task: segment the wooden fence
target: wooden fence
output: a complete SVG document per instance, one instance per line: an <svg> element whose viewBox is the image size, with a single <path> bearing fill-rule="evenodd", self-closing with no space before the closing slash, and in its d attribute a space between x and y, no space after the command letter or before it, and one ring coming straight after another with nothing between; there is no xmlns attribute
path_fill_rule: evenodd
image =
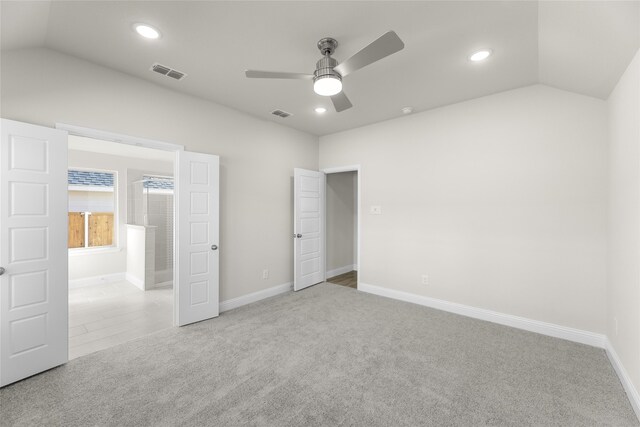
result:
<svg viewBox="0 0 640 427"><path fill-rule="evenodd" d="M112 212L94 212L90 213L78 212L69 212L68 233L68 247L71 248L109 246L113 245L113 236L114 218ZM85 221L88 221L88 236L85 236Z"/></svg>
<svg viewBox="0 0 640 427"><path fill-rule="evenodd" d="M68 237L68 247L71 248L85 247L85 241L84 237L85 232L84 219L84 213L78 212L69 212Z"/></svg>

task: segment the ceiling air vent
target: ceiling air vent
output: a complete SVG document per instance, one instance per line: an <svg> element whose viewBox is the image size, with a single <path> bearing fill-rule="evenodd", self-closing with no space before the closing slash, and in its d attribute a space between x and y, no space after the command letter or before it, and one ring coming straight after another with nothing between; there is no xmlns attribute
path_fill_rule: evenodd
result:
<svg viewBox="0 0 640 427"><path fill-rule="evenodd" d="M182 80L187 75L184 73L179 71L157 63L154 63L150 69L150 70L155 72L177 80Z"/></svg>
<svg viewBox="0 0 640 427"><path fill-rule="evenodd" d="M278 116L282 118L286 118L292 115L291 113L286 112L282 110L277 109L273 111L272 110L271 114Z"/></svg>

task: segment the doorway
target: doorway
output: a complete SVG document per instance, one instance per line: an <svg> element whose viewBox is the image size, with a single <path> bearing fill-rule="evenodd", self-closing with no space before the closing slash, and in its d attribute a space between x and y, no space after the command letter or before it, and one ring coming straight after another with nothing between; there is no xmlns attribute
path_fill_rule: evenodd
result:
<svg viewBox="0 0 640 427"><path fill-rule="evenodd" d="M219 316L219 180L220 158L215 155L185 151L183 146L57 123L56 129L0 118L0 281L0 373L0 387L65 363L69 355L69 247L69 203L68 134L118 143L123 151L125 146L153 148L171 152L175 159L173 167L175 207L174 211L173 312L173 325L181 326ZM117 221L115 201L111 221L106 214L94 219L93 230L97 236L88 236L92 222L75 215L77 233L82 233L80 224L84 224L84 235L75 240L76 245L91 249L91 244L105 246L92 249L119 252L111 246L121 237L104 231L124 225ZM112 173L111 180L118 182L117 174Z"/></svg>
<svg viewBox="0 0 640 427"><path fill-rule="evenodd" d="M73 359L166 329L173 325L173 293L174 185L173 176L175 155L168 151L122 144L98 139L69 135L68 140L68 177L69 223L68 227L69 275L69 359Z"/></svg>
<svg viewBox="0 0 640 427"><path fill-rule="evenodd" d="M358 277L358 239L359 227L358 168L350 168L350 170L325 170L326 178L326 281L335 284L351 288L357 289Z"/></svg>

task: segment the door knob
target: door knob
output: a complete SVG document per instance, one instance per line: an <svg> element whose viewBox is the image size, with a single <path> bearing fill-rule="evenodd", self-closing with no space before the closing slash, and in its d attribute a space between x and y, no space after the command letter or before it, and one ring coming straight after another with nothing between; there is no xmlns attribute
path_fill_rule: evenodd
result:
<svg viewBox="0 0 640 427"><path fill-rule="evenodd" d="M294 237L301 238L302 236L302 234L298 234Z"/></svg>
<svg viewBox="0 0 640 427"><path fill-rule="evenodd" d="M6 270L4 269L6 268L0 267L0 276L4 274Z"/></svg>
<svg viewBox="0 0 640 427"><path fill-rule="evenodd" d="M211 247L211 251L212 250L214 251L218 249L218 246L216 245L212 245Z"/></svg>

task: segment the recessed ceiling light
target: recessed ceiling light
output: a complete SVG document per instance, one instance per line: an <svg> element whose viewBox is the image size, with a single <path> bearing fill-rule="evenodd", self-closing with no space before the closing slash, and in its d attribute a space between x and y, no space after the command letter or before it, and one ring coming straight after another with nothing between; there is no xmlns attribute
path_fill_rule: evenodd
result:
<svg viewBox="0 0 640 427"><path fill-rule="evenodd" d="M143 24L139 23L134 25L134 28L137 33L142 36L146 38L152 39L156 39L160 37L160 32L156 29L146 24Z"/></svg>
<svg viewBox="0 0 640 427"><path fill-rule="evenodd" d="M322 107L318 107L314 109L315 112L321 114L326 112L327 110L326 108Z"/></svg>
<svg viewBox="0 0 640 427"><path fill-rule="evenodd" d="M403 107L401 110L403 114L411 114L413 111L413 107Z"/></svg>
<svg viewBox="0 0 640 427"><path fill-rule="evenodd" d="M492 50L490 49L484 49L476 52L469 56L469 60L476 62L482 61L486 59L492 54Z"/></svg>

